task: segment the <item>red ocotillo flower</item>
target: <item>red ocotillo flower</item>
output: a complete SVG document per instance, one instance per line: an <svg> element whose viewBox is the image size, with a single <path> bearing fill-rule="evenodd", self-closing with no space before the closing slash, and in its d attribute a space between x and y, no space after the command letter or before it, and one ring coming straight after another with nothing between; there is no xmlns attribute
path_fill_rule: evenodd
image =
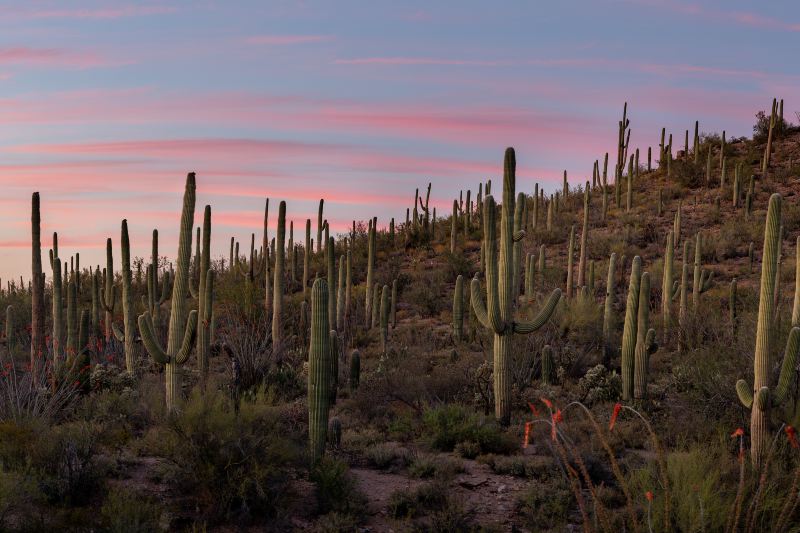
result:
<svg viewBox="0 0 800 533"><path fill-rule="evenodd" d="M790 444L794 449L800 448L800 444L798 442L795 429L792 425L787 425L784 429Z"/></svg>
<svg viewBox="0 0 800 533"><path fill-rule="evenodd" d="M621 403L617 402L614 406L612 414L609 425L609 431L612 431L615 425L618 416L622 408L622 407Z"/></svg>
<svg viewBox="0 0 800 533"><path fill-rule="evenodd" d="M524 435L523 448L527 448L529 444L530 431L531 429L532 422L526 422L525 424Z"/></svg>

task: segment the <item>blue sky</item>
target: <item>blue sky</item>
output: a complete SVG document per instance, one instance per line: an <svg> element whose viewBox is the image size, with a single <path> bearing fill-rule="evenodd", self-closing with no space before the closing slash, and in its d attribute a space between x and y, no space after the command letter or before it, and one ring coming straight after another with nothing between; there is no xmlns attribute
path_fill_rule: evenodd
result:
<svg viewBox="0 0 800 533"><path fill-rule="evenodd" d="M145 255L153 226L162 231L162 252L173 255L183 181L186 171L198 172L198 218L204 204L212 204L215 254L226 256L231 235L244 242L252 231L259 232L263 197L288 201L288 214L298 228L315 215L318 198L326 197L326 214L335 229L344 230L352 219L403 217L416 189L433 181L432 200L444 214L460 189L476 188L478 182L501 173L503 148L517 148L518 186L532 192L535 181L551 191L565 168L574 184L589 178L594 160L613 150L623 102L629 101L633 146L657 146L662 125L682 144L683 132L699 120L703 131L727 131L729 137L750 135L755 113L777 96L786 99L786 118L794 120L800 75L794 69L800 34L800 8L793 2L678 2L633 0L584 2L200 2L4 2L0 7L0 177L4 192L0 220L1 277L28 275L30 192L41 191L46 250L52 230L59 232L63 257L80 250L83 264L101 262L106 236L118 243L120 219L128 218L135 255Z"/></svg>

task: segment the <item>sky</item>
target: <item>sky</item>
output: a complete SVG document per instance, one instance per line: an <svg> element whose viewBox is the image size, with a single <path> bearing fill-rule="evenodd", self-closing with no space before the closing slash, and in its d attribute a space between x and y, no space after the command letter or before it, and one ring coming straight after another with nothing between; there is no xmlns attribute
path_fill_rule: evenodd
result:
<svg viewBox="0 0 800 533"><path fill-rule="evenodd" d="M517 189L531 193L537 181L547 191L555 190L565 169L574 185L590 179L593 162L614 149L623 102L628 101L632 147L657 147L662 126L676 136L675 145L682 145L683 132L700 120L700 131L750 137L756 111L769 108L773 97L785 98L785 117L794 121L800 78L796 56L800 41L800 6L792 0L772 1L713 0L692 3L661 0L607 0L547 2L298 1L92 2L0 1L0 278L30 276L30 193L41 191L43 259L57 230L61 259L80 251L82 266L105 264L105 238L113 238L118 269L120 220L128 219L133 255L147 256L153 227L159 229L162 254L174 257L185 173L197 172L196 222L200 224L204 204L212 205L212 255L227 258L232 235L246 247L251 232L260 235L265 197L271 198L270 229L274 236L279 200L287 201L287 217L295 222L295 240L302 240L307 217L315 229L318 200L325 197L325 215L336 232L345 232L351 221L378 217L381 228L393 217L402 222L416 190L433 183L431 203L447 215L459 190L475 189L481 180L501 177L504 147L517 148Z"/></svg>

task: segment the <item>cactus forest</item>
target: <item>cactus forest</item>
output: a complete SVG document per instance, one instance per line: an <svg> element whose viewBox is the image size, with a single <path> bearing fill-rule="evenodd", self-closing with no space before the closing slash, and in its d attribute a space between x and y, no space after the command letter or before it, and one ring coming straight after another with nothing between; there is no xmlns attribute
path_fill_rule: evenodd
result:
<svg viewBox="0 0 800 533"><path fill-rule="evenodd" d="M796 531L800 520L800 384L797 371L800 341L800 207L797 203L800 129L782 117L783 102L777 99L751 139L685 131L686 147L678 151L661 131L655 157L650 146L646 160L629 145L632 110L625 105L616 131L617 151L595 161L589 180L564 178L556 189L517 174L515 148L497 154L496 173L465 191L449 191L453 208L442 217L431 204L431 183L409 191L405 218L354 220L348 232L333 231L320 198L317 217L295 235L290 202L277 203L277 225L270 226L270 198L263 199L264 221L244 243L214 232L214 205L196 205L204 176L190 172L185 179L178 227L154 228L148 258L133 258L127 220L105 241L105 265L81 265L79 251L41 233L48 214L40 202L47 191L31 193L31 277L7 281L0 298L5 306L0 393L0 524L3 530L154 530L473 531ZM159 249L159 237L177 230L177 250ZM229 244L228 255L212 255L212 238Z"/></svg>

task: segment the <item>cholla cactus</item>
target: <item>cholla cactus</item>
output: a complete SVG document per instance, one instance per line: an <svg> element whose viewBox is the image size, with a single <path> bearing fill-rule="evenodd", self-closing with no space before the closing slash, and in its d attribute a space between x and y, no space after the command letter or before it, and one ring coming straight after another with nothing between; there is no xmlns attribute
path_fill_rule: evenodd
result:
<svg viewBox="0 0 800 533"><path fill-rule="evenodd" d="M779 228L781 221L781 208L782 198L780 194L774 193L769 201L764 238L760 291L754 360L754 380L752 388L743 379L736 382L736 390L739 398L744 406L751 409L751 459L757 470L760 466L769 446L769 417L771 409L782 406L788 398L800 345L800 327L793 327L788 338L777 386L772 383L771 376L773 369L771 338L773 329L774 311L774 302L773 295L777 273Z"/></svg>
<svg viewBox="0 0 800 533"><path fill-rule="evenodd" d="M512 277L513 255L512 247L514 240L520 240L524 235L523 231L514 234L515 168L516 164L514 148L507 148L505 155L502 212L500 222L500 252L498 261L496 233L496 205L492 196L488 195L484 200L483 216L486 253L486 268L488 307L483 300L479 278L473 279L471 285L472 306L479 321L483 326L494 332L494 385L496 418L503 424L509 424L511 411L511 336L515 333L530 334L543 326L552 314L560 298L561 290L555 289L538 315L530 322L517 321L514 316Z"/></svg>
<svg viewBox="0 0 800 533"><path fill-rule="evenodd" d="M138 317L138 324L144 346L156 362L165 366L166 396L167 411L175 411L179 397L178 366L186 362L190 356L196 330L198 317L195 310L189 311L187 307L188 301L189 266L191 257L191 242L195 203L196 186L194 173L189 173L186 182L180 227L177 265L171 300L171 312L168 333L168 342L166 350L161 347L154 331L153 319L148 311Z"/></svg>

